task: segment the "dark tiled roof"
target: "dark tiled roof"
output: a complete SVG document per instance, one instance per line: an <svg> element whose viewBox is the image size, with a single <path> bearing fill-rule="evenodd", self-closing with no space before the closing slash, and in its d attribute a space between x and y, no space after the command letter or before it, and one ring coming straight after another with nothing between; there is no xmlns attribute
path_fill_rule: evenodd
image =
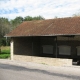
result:
<svg viewBox="0 0 80 80"><path fill-rule="evenodd" d="M8 34L5 36L12 37L27 36L48 36L63 35L80 35L80 17L75 17L71 18L63 18L51 19L45 20L31 21L26 21L19 25L18 27Z"/></svg>

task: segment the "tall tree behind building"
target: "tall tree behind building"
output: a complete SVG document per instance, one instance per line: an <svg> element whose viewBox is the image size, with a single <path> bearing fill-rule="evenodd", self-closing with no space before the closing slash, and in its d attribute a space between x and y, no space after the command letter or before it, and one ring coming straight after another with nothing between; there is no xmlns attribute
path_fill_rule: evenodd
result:
<svg viewBox="0 0 80 80"><path fill-rule="evenodd" d="M11 31L12 31L13 29L16 28L18 25L21 24L23 21L32 21L32 20L43 20L44 18L42 16L36 16L36 17L27 16L23 18L24 17L18 16L18 17L16 17L16 18L9 21L7 18L0 17L0 45L3 45L4 44L5 45L4 43L6 43L4 41L7 41L5 40L4 35L5 35ZM4 42L4 43L1 42Z"/></svg>

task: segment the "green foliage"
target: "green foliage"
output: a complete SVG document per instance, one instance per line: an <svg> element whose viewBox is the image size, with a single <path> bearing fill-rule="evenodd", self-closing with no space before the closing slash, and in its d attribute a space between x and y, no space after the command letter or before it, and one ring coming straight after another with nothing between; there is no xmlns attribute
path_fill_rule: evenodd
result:
<svg viewBox="0 0 80 80"><path fill-rule="evenodd" d="M0 38L0 46L9 46L10 44L10 39L9 37L6 41L6 38Z"/></svg>
<svg viewBox="0 0 80 80"><path fill-rule="evenodd" d="M0 47L3 46L4 46L8 45L6 46L10 45L10 39L9 37L6 41L6 37L5 39L4 36L15 28L24 21L28 21L37 20L43 20L44 18L40 16L33 17L29 16L27 16L24 18L20 16L18 17L17 17L14 19L9 21L7 18L0 17ZM0 53L1 53L1 49L0 48ZM4 54L4 56L5 56L5 55Z"/></svg>
<svg viewBox="0 0 80 80"><path fill-rule="evenodd" d="M38 17L33 17L33 20L43 20L46 19L41 16L36 16Z"/></svg>
<svg viewBox="0 0 80 80"><path fill-rule="evenodd" d="M11 38L7 38L6 41L6 46L10 46L10 44Z"/></svg>
<svg viewBox="0 0 80 80"><path fill-rule="evenodd" d="M10 57L10 54L0 54L0 59L5 59Z"/></svg>
<svg viewBox="0 0 80 80"><path fill-rule="evenodd" d="M21 16L17 17L14 19L10 21L10 22L12 29L13 29L19 25L19 24L23 22L23 17L19 17Z"/></svg>
<svg viewBox="0 0 80 80"><path fill-rule="evenodd" d="M4 45L2 46L9 45L10 41L10 40L9 38L6 42L6 39L2 37L4 37L4 36L15 28L24 21L28 21L37 20L41 20L45 19L41 16L38 16L34 17L28 16L24 17L24 18L20 16L19 16L14 19L9 21L7 18L0 17L0 46ZM6 43L7 43L7 44L6 45Z"/></svg>
<svg viewBox="0 0 80 80"><path fill-rule="evenodd" d="M34 19L30 16L26 16L24 19L24 21L32 21Z"/></svg>
<svg viewBox="0 0 80 80"><path fill-rule="evenodd" d="M7 18L2 18L4 17L0 18L0 39L2 37L10 31L10 24Z"/></svg>
<svg viewBox="0 0 80 80"><path fill-rule="evenodd" d="M0 41L0 46L6 46L6 39L5 38L1 38Z"/></svg>
<svg viewBox="0 0 80 80"><path fill-rule="evenodd" d="M43 20L46 19L41 16L32 17L30 16L26 16L24 19L24 21L28 21L37 20Z"/></svg>
<svg viewBox="0 0 80 80"><path fill-rule="evenodd" d="M10 48L6 47L3 47L1 50L0 57L1 59L5 59L10 57Z"/></svg>

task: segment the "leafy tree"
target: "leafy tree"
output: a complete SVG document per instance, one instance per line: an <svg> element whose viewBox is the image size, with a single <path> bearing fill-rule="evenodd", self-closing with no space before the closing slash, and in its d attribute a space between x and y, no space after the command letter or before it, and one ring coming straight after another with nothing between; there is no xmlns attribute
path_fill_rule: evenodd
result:
<svg viewBox="0 0 80 80"><path fill-rule="evenodd" d="M10 24L7 18L0 18L0 37L2 37L7 33L10 31Z"/></svg>
<svg viewBox="0 0 80 80"><path fill-rule="evenodd" d="M10 24L7 18L5 18L1 17L0 20L0 54L1 52L1 47L2 45L6 45L6 41L4 37L4 35L10 32Z"/></svg>
<svg viewBox="0 0 80 80"><path fill-rule="evenodd" d="M32 21L34 19L30 16L26 16L24 19L24 21Z"/></svg>
<svg viewBox="0 0 80 80"><path fill-rule="evenodd" d="M41 16L36 16L38 17L33 17L33 20L43 20L46 19Z"/></svg>
<svg viewBox="0 0 80 80"><path fill-rule="evenodd" d="M46 19L41 16L32 17L30 16L26 16L24 19L24 21L28 21L37 20L43 20Z"/></svg>
<svg viewBox="0 0 80 80"><path fill-rule="evenodd" d="M14 24L18 24L19 22L19 24L23 22L23 18L20 16L18 17L17 17L13 20L12 20Z"/></svg>
<svg viewBox="0 0 80 80"><path fill-rule="evenodd" d="M14 19L10 21L11 27L12 27L11 30L12 30L21 23L23 22L23 17L19 16L20 17L17 17Z"/></svg>
<svg viewBox="0 0 80 80"><path fill-rule="evenodd" d="M0 41L0 45L2 46L6 46L6 39L5 38L1 38Z"/></svg>
<svg viewBox="0 0 80 80"><path fill-rule="evenodd" d="M42 20L46 19L41 16L37 16L33 17L29 16L24 17L24 18L20 16L19 16L17 17L16 18L9 21L7 18L0 17L0 46L5 45L6 45L6 38L5 40L4 35L10 32L11 31L24 21L28 21L37 20ZM8 37L7 44L8 45L9 45L10 39ZM0 50L1 50L1 49L0 48Z"/></svg>

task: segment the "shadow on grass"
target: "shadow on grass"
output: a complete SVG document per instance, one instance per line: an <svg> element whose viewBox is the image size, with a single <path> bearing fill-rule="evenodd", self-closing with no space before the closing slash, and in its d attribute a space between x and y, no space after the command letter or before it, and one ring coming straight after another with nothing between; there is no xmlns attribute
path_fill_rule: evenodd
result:
<svg viewBox="0 0 80 80"><path fill-rule="evenodd" d="M0 59L5 59L10 57L10 51L8 50L5 50L1 51L0 55Z"/></svg>
<svg viewBox="0 0 80 80"><path fill-rule="evenodd" d="M5 50L1 51L1 54L10 54L10 51L8 50Z"/></svg>
<svg viewBox="0 0 80 80"><path fill-rule="evenodd" d="M47 70L34 69L30 69L25 67L13 65L8 64L4 64L0 63L0 69L3 69L17 71L23 71L34 72L35 73L36 72L48 75L55 76L64 77L65 79L65 77L70 79L77 80L79 79L80 80L80 76L70 75L69 74L67 75L63 73L63 74L53 72L45 71Z"/></svg>

